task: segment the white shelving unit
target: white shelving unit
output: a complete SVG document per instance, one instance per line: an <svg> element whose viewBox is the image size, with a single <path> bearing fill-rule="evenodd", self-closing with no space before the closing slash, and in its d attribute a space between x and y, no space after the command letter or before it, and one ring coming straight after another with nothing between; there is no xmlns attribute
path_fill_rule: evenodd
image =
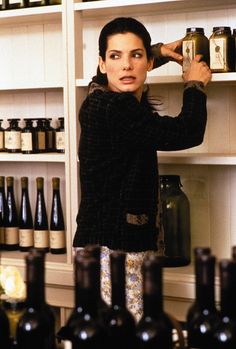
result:
<svg viewBox="0 0 236 349"><path fill-rule="evenodd" d="M46 177L46 199L50 206L50 180L54 174L62 176L62 197L67 226L67 254L63 256L47 256L47 298L53 305L61 306L62 323L73 305L72 242L76 226L76 217L80 198L78 148L79 136L78 111L87 91L88 83L96 71L98 51L97 44L99 32L105 23L117 16L132 16L142 21L150 32L153 42L171 42L184 36L187 27L192 26L204 27L206 36L211 36L213 26L228 25L234 28L236 16L236 0L119 0L106 0L86 2L67 0L63 0L61 5L0 12L0 71L1 75L0 88L0 117L50 117L65 116L66 150L65 154L26 155L20 154L0 154L0 174L20 176L28 174L30 178L30 192L34 203L34 180L37 175ZM229 257L232 245L236 244L236 153L236 72L225 74L214 74L207 88L208 102L208 120L204 143L198 147L180 152L157 152L161 174L175 173L180 175L184 189L190 200L192 245L209 245L218 258ZM151 93L163 102L160 108L160 114L177 115L180 111L182 102L182 68L172 62L150 73L147 79ZM188 267L165 270L165 286L166 306L171 313L174 307L176 316L183 319L190 302L194 295L194 278L192 265ZM1 257L1 263L6 265L15 264L23 271L24 267L23 253L5 253Z"/></svg>

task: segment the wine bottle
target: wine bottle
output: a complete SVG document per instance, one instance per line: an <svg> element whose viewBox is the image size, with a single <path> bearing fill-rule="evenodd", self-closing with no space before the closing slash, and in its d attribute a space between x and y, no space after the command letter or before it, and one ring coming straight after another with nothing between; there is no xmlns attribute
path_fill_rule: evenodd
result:
<svg viewBox="0 0 236 349"><path fill-rule="evenodd" d="M5 311L4 310L0 304L0 348L5 349L11 349L10 332L10 327L8 318Z"/></svg>
<svg viewBox="0 0 236 349"><path fill-rule="evenodd" d="M25 127L22 129L21 136L21 150L23 154L31 154L35 152L35 133L34 129L32 125L32 120L30 119L25 119L25 123L26 123Z"/></svg>
<svg viewBox="0 0 236 349"><path fill-rule="evenodd" d="M45 254L32 248L26 257L26 280L27 287L26 308L18 323L16 339L17 338L18 349L55 349L55 318L51 307L46 303L45 296Z"/></svg>
<svg viewBox="0 0 236 349"><path fill-rule="evenodd" d="M53 254L61 254L66 253L65 229L63 213L61 202L60 193L60 178L56 177L53 177L52 180L53 193L52 202L51 214L50 225L49 238L50 236L50 252Z"/></svg>
<svg viewBox="0 0 236 349"><path fill-rule="evenodd" d="M35 211L34 230L34 247L39 250L46 252L49 252L49 236L48 221L45 201L44 194L44 178L42 177L36 177L37 192L36 207Z"/></svg>
<svg viewBox="0 0 236 349"><path fill-rule="evenodd" d="M143 315L139 321L136 328L136 335L137 343L135 348L139 349L143 348L154 349L173 349L172 330L173 326L163 307L163 292L162 269L162 265L159 258L156 256L151 256L144 260L142 265L143 285Z"/></svg>
<svg viewBox="0 0 236 349"><path fill-rule="evenodd" d="M19 248L19 231L18 216L15 199L14 190L14 177L10 176L6 178L7 184L7 205L6 209L5 228L5 249L8 250L18 250Z"/></svg>
<svg viewBox="0 0 236 349"><path fill-rule="evenodd" d="M78 276L76 283L76 292L80 291L76 296L76 318L74 315L73 319L69 319L70 331L71 340L73 349L80 348L80 349L91 348L105 348L108 344L108 338L104 329L101 325L98 318L97 303L97 288L96 284L97 280L97 263L96 259L87 256L83 258L76 256L75 265L76 270L79 266L79 272L83 274ZM77 285L78 278L81 280Z"/></svg>
<svg viewBox="0 0 236 349"><path fill-rule="evenodd" d="M134 318L126 306L125 277L125 265L126 253L117 251L111 253L110 256L111 282L111 306L107 313L105 320L105 327L109 337L109 340L112 345L112 349L119 349L121 348L126 349L135 348L135 322Z"/></svg>
<svg viewBox="0 0 236 349"><path fill-rule="evenodd" d="M5 178L4 176L0 176L0 248L2 251L5 247L5 219L7 207L5 192Z"/></svg>
<svg viewBox="0 0 236 349"><path fill-rule="evenodd" d="M203 349L208 348L214 348L213 341L213 334L216 325L219 319L219 314L216 308L215 303L215 286L214 282L215 278L215 267L216 259L213 255L199 255L196 259L195 282L195 290L197 306L193 305L194 311L190 308L187 314L187 322L188 340L188 344L190 348L199 348Z"/></svg>
<svg viewBox="0 0 236 349"><path fill-rule="evenodd" d="M214 339L213 340L214 345L214 349L231 349L236 348L236 299L235 295L236 289L236 262L232 260L228 259L223 259L219 262L220 280L220 319L218 324L213 334Z"/></svg>
<svg viewBox="0 0 236 349"><path fill-rule="evenodd" d="M60 124L58 128L56 130L56 151L59 152L64 153L65 151L65 137L64 122L64 118L62 117L60 118L58 118Z"/></svg>
<svg viewBox="0 0 236 349"><path fill-rule="evenodd" d="M29 198L28 187L28 177L22 177L21 180L22 192L21 197L21 201L19 217L19 248L21 252L27 251L34 246L34 232L33 221L30 202Z"/></svg>

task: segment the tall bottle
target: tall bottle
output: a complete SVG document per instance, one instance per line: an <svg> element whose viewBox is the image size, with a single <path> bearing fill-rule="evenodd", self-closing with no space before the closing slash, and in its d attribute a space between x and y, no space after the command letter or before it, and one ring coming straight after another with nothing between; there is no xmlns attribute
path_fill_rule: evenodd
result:
<svg viewBox="0 0 236 349"><path fill-rule="evenodd" d="M210 348L214 348L213 343L213 333L219 320L219 315L215 305L215 266L216 260L214 256L210 255L200 255L196 258L195 285L196 289L195 290L197 306L194 304L189 310L187 316L188 344L190 348L199 348L203 349ZM192 311L192 307L194 307L194 311Z"/></svg>
<svg viewBox="0 0 236 349"><path fill-rule="evenodd" d="M18 349L55 349L55 320L54 315L50 307L46 302L45 297L45 259L44 254L39 251L32 249L26 257L26 281L27 287L26 308L18 323L17 332L17 339Z"/></svg>
<svg viewBox="0 0 236 349"><path fill-rule="evenodd" d="M21 200L19 218L19 247L20 251L27 251L34 246L34 231L32 214L28 190L28 177L22 177L21 180L21 185L22 189Z"/></svg>
<svg viewBox="0 0 236 349"><path fill-rule="evenodd" d="M228 259L223 259L219 262L220 280L220 320L213 334L214 340L214 349L231 349L236 348L236 299L235 295L236 289L236 262L232 260Z"/></svg>
<svg viewBox="0 0 236 349"><path fill-rule="evenodd" d="M172 332L172 324L169 318L166 314L163 307L163 293L162 270L162 266L159 258L155 256L152 256L144 260L142 267L143 281L143 315L137 325L136 332L137 343L135 348L140 349L148 348L149 349L173 349Z"/></svg>
<svg viewBox="0 0 236 349"><path fill-rule="evenodd" d="M112 348L117 349L121 348L126 349L135 348L135 321L132 315L126 306L125 278L125 264L126 254L122 252L116 252L110 254L111 283L111 306L107 313L105 321L105 327L107 332L109 336L110 343L112 344Z"/></svg>
<svg viewBox="0 0 236 349"><path fill-rule="evenodd" d="M14 188L14 177L10 176L6 178L7 186L7 204L5 222L5 249L8 250L18 250L19 246L19 229L18 216L15 199Z"/></svg>
<svg viewBox="0 0 236 349"><path fill-rule="evenodd" d="M4 176L0 176L0 224L0 248L2 251L5 247L5 222L7 207L7 205L5 193L5 178Z"/></svg>
<svg viewBox="0 0 236 349"><path fill-rule="evenodd" d="M53 254L61 254L66 253L65 227L62 207L60 193L60 178L56 177L53 177L52 180L53 193L52 202L51 214L50 223L50 229L49 233L50 241L50 252Z"/></svg>
<svg viewBox="0 0 236 349"><path fill-rule="evenodd" d="M34 247L39 250L46 252L49 252L49 231L47 214L45 201L44 194L44 178L42 177L37 177L36 179L37 193L36 206L35 210L34 231Z"/></svg>
<svg viewBox="0 0 236 349"><path fill-rule="evenodd" d="M8 318L5 311L4 310L0 304L0 348L5 349L11 349L10 332L10 327Z"/></svg>

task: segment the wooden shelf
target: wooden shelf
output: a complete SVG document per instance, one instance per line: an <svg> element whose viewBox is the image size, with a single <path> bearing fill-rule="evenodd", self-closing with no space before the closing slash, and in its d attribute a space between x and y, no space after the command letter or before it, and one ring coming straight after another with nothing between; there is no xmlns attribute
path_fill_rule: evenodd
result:
<svg viewBox="0 0 236 349"><path fill-rule="evenodd" d="M20 9L16 9L0 11L0 24L9 24L14 23L14 24L18 23L23 23L27 22L28 24L31 23L40 21L41 22L50 20L51 21L60 19L62 14L62 5L54 5L50 6L46 6L27 8Z"/></svg>
<svg viewBox="0 0 236 349"><path fill-rule="evenodd" d="M214 154L210 153L206 154L202 153L193 153L173 152L158 152L159 163L162 164L186 164L209 165L236 165L236 154Z"/></svg>
<svg viewBox="0 0 236 349"><path fill-rule="evenodd" d="M52 153L32 154L12 153L0 153L0 161L5 162L45 162L64 163L65 161L65 154L56 153Z"/></svg>
<svg viewBox="0 0 236 349"><path fill-rule="evenodd" d="M0 82L0 91L19 90L27 90L50 89L62 89L63 87L63 82L61 81L27 81L19 83L9 82L10 83L4 82Z"/></svg>

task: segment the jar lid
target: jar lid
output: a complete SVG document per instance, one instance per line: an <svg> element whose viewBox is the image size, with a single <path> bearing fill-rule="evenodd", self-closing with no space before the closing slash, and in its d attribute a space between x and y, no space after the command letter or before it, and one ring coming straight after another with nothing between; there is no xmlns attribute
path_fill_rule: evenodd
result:
<svg viewBox="0 0 236 349"><path fill-rule="evenodd" d="M198 27L189 27L191 28L187 28L186 32L189 33L197 33L204 34L204 28Z"/></svg>
<svg viewBox="0 0 236 349"><path fill-rule="evenodd" d="M227 26L219 26L217 27L213 27L213 32L224 32L231 33L231 27Z"/></svg>

